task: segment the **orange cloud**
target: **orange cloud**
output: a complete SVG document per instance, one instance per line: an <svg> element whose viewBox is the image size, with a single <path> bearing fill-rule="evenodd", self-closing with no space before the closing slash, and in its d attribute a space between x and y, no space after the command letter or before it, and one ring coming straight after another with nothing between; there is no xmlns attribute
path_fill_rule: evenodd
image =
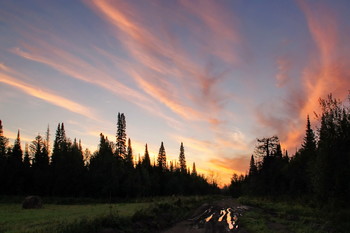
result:
<svg viewBox="0 0 350 233"><path fill-rule="evenodd" d="M315 112L319 112L319 98L325 98L327 94L332 93L336 98L344 99L347 95L350 84L350 62L349 64L350 55L348 54L344 58L343 50L346 46L340 39L339 26L336 15L327 6L320 4L309 4L304 1L299 1L300 6L305 15L308 25L310 33L316 46L317 50L311 58L308 65L304 70L302 78L304 90L304 100L300 106L299 111L299 118L302 123L297 127L292 128L286 138L285 142L286 146L293 146L300 145L305 129L306 115Z"/></svg>
<svg viewBox="0 0 350 233"><path fill-rule="evenodd" d="M320 4L310 5L300 0L300 5L306 17L310 33L318 50L316 56L312 57L313 61L310 61L310 65L305 69L303 79L304 80L305 92L308 93L307 97L307 101L300 113L304 118L309 111L318 110L318 98L324 97L331 92L337 97L342 99L347 95L350 84L350 75L349 60L350 54L343 58L343 48L347 48L346 47L339 38L339 26L336 20L337 18L335 14L326 6Z"/></svg>
<svg viewBox="0 0 350 233"><path fill-rule="evenodd" d="M226 174L227 172L230 173L229 177L231 177L233 173L244 174L248 171L249 167L250 157L248 156L240 156L242 157L232 158L228 158L222 157L224 158L218 158L210 159L209 161L211 165L213 165L220 170L225 169Z"/></svg>
<svg viewBox="0 0 350 233"><path fill-rule="evenodd" d="M0 64L0 70L7 71L9 71L9 69L5 64L1 63Z"/></svg>
<svg viewBox="0 0 350 233"><path fill-rule="evenodd" d="M170 86L172 85L163 80L163 82L159 83L154 82L146 80L139 75L135 72L133 72L133 76L138 82L140 86L144 89L146 93L153 97L167 106L180 116L186 119L195 120L199 120L203 119L204 121L204 116L198 111L192 108L181 103L181 101L177 99L177 97L168 92L169 88L160 88L166 86ZM173 92L177 91L173 88Z"/></svg>
<svg viewBox="0 0 350 233"><path fill-rule="evenodd" d="M159 107L149 98L145 95L123 84L106 72L97 67L101 65L99 61L95 60L93 66L69 52L63 50L56 46L53 46L37 38L34 43L39 44L36 46L25 44L22 46L28 51L25 51L19 48L12 49L12 52L26 59L38 62L49 66L73 78L99 86L107 90L116 95L120 96L146 110L151 113L161 117L167 120L169 124L175 127L180 127L178 122L173 118L168 116L160 111ZM129 68L127 64L122 63L121 67L127 72ZM113 57L113 62L121 64L119 60ZM108 55L100 49L98 52L106 56ZM45 53L50 50L49 54Z"/></svg>
<svg viewBox="0 0 350 233"><path fill-rule="evenodd" d="M20 132L20 139L23 152L24 150L24 144L26 143L30 143L35 139L30 139L29 136L25 135L24 136L22 132ZM15 140L17 139L17 132L6 131L6 129L4 135L10 139L14 141Z"/></svg>
<svg viewBox="0 0 350 233"><path fill-rule="evenodd" d="M106 0L87 2L88 5L116 28L116 36L124 45L124 46L139 66L135 65L131 67L129 73L135 80L141 89L158 101L163 104L183 118L193 120L203 120L215 124L219 121L218 117L220 113L223 97L222 93L215 89L216 85L225 76L225 72L212 72L214 69L208 65L204 66L199 65L192 54L188 54L187 49L184 45L176 41L177 35L173 34L161 25L148 23L150 13L146 18L147 9L139 9L131 3L120 1L114 2ZM218 20L209 19L205 14L198 14L197 17L202 19L202 23L210 27L214 34L226 38L231 43L235 43L238 41L237 33L227 27L218 27L218 25L226 24L223 17ZM166 17L167 21L163 24L169 24L171 18L173 22L183 22L190 27L189 33L193 33L195 25L184 13L180 13L180 6L176 6L174 11L169 12L162 8L161 4L154 3L151 8L156 11L159 17ZM223 44L214 42L209 38L202 46L212 48L214 45ZM214 49L210 51L228 51L227 49ZM185 6L191 12L191 6ZM161 15L165 10L168 15ZM217 11L225 10L217 7ZM196 44L202 42L197 40ZM192 35L196 38L199 35ZM229 47L234 47L230 43ZM231 55L235 53L227 52ZM169 28L173 25L167 25Z"/></svg>
<svg viewBox="0 0 350 233"><path fill-rule="evenodd" d="M270 103L261 105L255 113L259 123L275 131L271 133L277 134L280 137L283 147L293 152L300 147L305 132L306 116L309 115L313 121L313 112L320 112L319 103L319 98L325 98L330 92L337 98L343 99L347 96L350 83L350 53L344 52L344 48L347 48L347 40L341 37L345 35L350 36L348 30L344 30L338 22L336 13L332 12L331 8L321 3L316 3L312 4L305 1L298 1L300 7L305 16L310 35L314 43L315 47L305 52L309 60L301 73L300 82L298 87L291 86L288 77L293 61L281 56L277 61L278 69L278 73L276 77L278 86L282 88L287 88L287 95L285 100L271 100ZM315 126L316 122L310 122Z"/></svg>
<svg viewBox="0 0 350 233"><path fill-rule="evenodd" d="M27 50L32 52L32 53L21 50L23 49L17 48L13 49L12 52L24 58L44 64L45 64L57 70L74 78L90 83L100 86L114 93L118 93L124 96L129 97L137 103L145 101L144 97L132 89L121 83L116 80L109 75L93 66L83 60L78 58L69 52L65 51L53 46L51 46L43 41L36 41L39 45L40 49L27 45L23 45ZM45 51L50 51L50 55L45 53Z"/></svg>
<svg viewBox="0 0 350 233"><path fill-rule="evenodd" d="M54 105L58 106L67 110L84 116L94 120L99 119L95 115L91 109L75 102L65 98L57 95L53 93L49 90L44 90L41 88L34 87L24 82L19 80L4 73L0 73L0 82L16 88L26 93L31 96L41 99Z"/></svg>

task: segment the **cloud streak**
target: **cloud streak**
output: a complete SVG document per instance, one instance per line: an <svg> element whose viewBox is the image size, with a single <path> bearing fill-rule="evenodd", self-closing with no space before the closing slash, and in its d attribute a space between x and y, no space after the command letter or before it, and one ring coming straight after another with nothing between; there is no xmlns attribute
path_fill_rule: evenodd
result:
<svg viewBox="0 0 350 233"><path fill-rule="evenodd" d="M321 3L308 3L305 1L298 1L299 8L305 16L306 22L311 40L315 47L309 47L309 50L304 52L307 59L306 64L300 73L300 82L296 85L291 79L290 73L293 67L293 63L296 62L285 56L279 57L277 60L278 72L276 76L277 86L280 88L285 88L287 93L285 99L273 100L268 104L262 104L256 110L255 114L258 122L263 125L269 128L269 132L276 134L280 137L284 148L294 151L300 146L305 130L306 115L310 115L313 120L313 112L320 112L319 103L319 98L325 98L330 92L337 98L344 99L348 92L348 88L343 87L350 87L350 75L349 62L350 58L349 53L342 51L346 46L341 38L339 30L340 25L337 19L337 15L332 11L330 7ZM343 33L349 34L349 30L343 30Z"/></svg>
<svg viewBox="0 0 350 233"><path fill-rule="evenodd" d="M71 112L79 114L90 119L97 120L98 118L91 109L87 107L68 99L58 95L54 94L51 90L39 88L33 86L17 79L16 78L2 72L0 72L0 82L15 88L29 95L45 101L52 104L67 110Z"/></svg>
<svg viewBox="0 0 350 233"><path fill-rule="evenodd" d="M223 80L225 72L217 72L210 63L202 65L195 61L196 56L204 51L197 50L193 56L187 52L188 48L187 44L179 40L179 35L174 33L167 29L180 26L172 22L180 22L181 26L188 25L187 31L194 37L199 36L194 34L192 29L199 26L188 16L195 12L196 17L200 19L203 27L208 27L213 34L226 38L231 43L226 47L232 47L233 43L237 43L238 39L237 33L223 26L219 27L217 25L225 25L223 19L214 20L214 15L220 11L225 11L216 5L217 12L213 12L209 15L195 11L194 6L183 3L174 7L174 11L170 11L163 7L161 3L153 2L152 7L145 7L141 10L133 4L120 1L101 0L86 3L112 25L116 31L116 37L121 40L125 48L134 59L139 68L132 67L131 75L142 90L183 118L194 121L206 121L214 124L220 121L218 118L224 96L216 88L217 84ZM212 51L230 51L226 49L215 49L214 45L223 43L213 43L210 37L202 43L203 39L189 42L190 43L201 44ZM217 54L218 59L233 63L238 59L232 57L236 53L230 53L231 57L228 60L228 55ZM204 4L200 4L200 8L208 12L212 5L209 1ZM150 17L153 11L158 12L154 18ZM163 24L155 23L158 19ZM207 57L210 52L206 51ZM209 111L211 115L207 116Z"/></svg>

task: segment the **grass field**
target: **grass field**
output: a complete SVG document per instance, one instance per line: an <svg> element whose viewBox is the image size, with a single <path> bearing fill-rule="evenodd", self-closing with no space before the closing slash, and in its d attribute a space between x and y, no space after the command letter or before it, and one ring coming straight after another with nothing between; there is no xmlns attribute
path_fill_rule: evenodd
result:
<svg viewBox="0 0 350 233"><path fill-rule="evenodd" d="M266 199L241 197L238 200L243 204L255 207L244 214L240 219L243 226L251 233L268 233L279 232L312 233L317 232L322 233L349 232L348 230L350 226L349 222L350 212L349 210L337 210L335 214L326 209L318 209L309 207L300 203L281 201L274 201Z"/></svg>
<svg viewBox="0 0 350 233"><path fill-rule="evenodd" d="M0 232L13 233L24 232L22 233L40 232L44 232L50 228L50 232L54 232L56 226L61 226L64 224L69 224L83 219L86 220L91 220L102 216L106 216L111 214L122 217L130 217L138 210L148 207L151 203L122 203L118 204L95 204L73 205L61 205L47 204L41 209L22 209L20 204L0 204Z"/></svg>
<svg viewBox="0 0 350 233"><path fill-rule="evenodd" d="M199 197L166 197L147 199L132 203L102 204L71 204L67 205L57 204L44 204L43 209L22 209L21 204L17 201L14 203L0 203L0 233L75 233L79 232L90 233L98 232L105 227L110 228L116 228L126 232L152 232L156 230L162 229L184 218L190 211L202 203L213 199L213 197Z"/></svg>

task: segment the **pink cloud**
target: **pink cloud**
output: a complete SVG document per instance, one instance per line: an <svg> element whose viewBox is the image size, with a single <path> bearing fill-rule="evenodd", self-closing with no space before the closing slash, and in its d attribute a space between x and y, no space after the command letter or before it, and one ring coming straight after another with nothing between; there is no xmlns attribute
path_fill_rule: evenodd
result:
<svg viewBox="0 0 350 233"><path fill-rule="evenodd" d="M179 40L177 35L167 29L174 26L171 22L180 22L184 25L188 25L189 31L195 38L199 36L193 28L197 26L183 10L184 7L191 15L194 11L193 6L189 5L174 6L174 10L168 11L159 3L153 3L152 7L140 9L131 3L121 2L104 1L87 2L87 4L111 24L116 30L116 37L121 40L125 48L139 66L133 66L130 73L137 83L145 92L183 118L193 120L202 120L216 124L220 121L218 117L222 108L224 96L216 87L223 79L225 72L216 73L207 65L200 65L195 58L197 55L188 54L186 45ZM226 49L212 47L220 43L213 43L211 38L204 40L203 45L212 51L225 51L227 56L217 56L223 60L227 60L228 54L233 55L227 48L237 44L239 40L236 31L220 25L225 22L225 16L215 20L213 16L224 9L216 6L216 12L211 13L211 19L208 15L195 12L197 16L205 26L210 28L214 34L225 39ZM153 19L150 15L152 10L158 12L154 18L163 22L150 24ZM207 10L214 7L209 2L201 7ZM201 45L203 38L195 43ZM235 58L231 57L230 63L235 62ZM196 51L200 54L204 51Z"/></svg>
<svg viewBox="0 0 350 233"><path fill-rule="evenodd" d="M309 58L307 63L301 73L299 86L295 87L288 81L289 77L289 70L293 61L282 57L277 62L278 66L277 83L281 88L286 88L287 94L284 100L272 100L270 103L259 106L255 113L258 122L280 137L283 147L294 152L296 148L300 147L305 131L306 116L309 114L313 120L313 112L319 112L319 98L325 98L330 92L337 98L343 99L347 96L350 83L350 57L349 52L343 50L347 47L344 39L344 35L350 36L350 31L343 28L342 34L339 32L341 25L337 20L337 15L327 6L321 3L317 3L311 4L304 1L298 1L300 8L305 16L310 35L314 43L315 47L310 47L310 51L305 51ZM313 125L315 126L317 122L313 121Z"/></svg>
<svg viewBox="0 0 350 233"><path fill-rule="evenodd" d="M4 73L0 73L0 82L15 88L29 95L45 101L54 105L58 106L67 110L84 116L91 119L97 120L98 118L92 109L89 108L73 101L63 97L56 94L52 91L48 89L46 89L35 87L29 84L19 80L14 77Z"/></svg>

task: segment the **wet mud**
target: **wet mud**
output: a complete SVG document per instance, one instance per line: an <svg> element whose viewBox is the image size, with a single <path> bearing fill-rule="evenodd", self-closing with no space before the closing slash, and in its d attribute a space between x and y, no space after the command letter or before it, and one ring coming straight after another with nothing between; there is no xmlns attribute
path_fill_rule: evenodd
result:
<svg viewBox="0 0 350 233"><path fill-rule="evenodd" d="M196 210L192 217L184 221L177 224L173 227L163 232L164 233L213 233L236 232L248 232L240 226L239 218L249 209L249 207L238 204L235 200L231 199L224 199L211 204L205 204Z"/></svg>

